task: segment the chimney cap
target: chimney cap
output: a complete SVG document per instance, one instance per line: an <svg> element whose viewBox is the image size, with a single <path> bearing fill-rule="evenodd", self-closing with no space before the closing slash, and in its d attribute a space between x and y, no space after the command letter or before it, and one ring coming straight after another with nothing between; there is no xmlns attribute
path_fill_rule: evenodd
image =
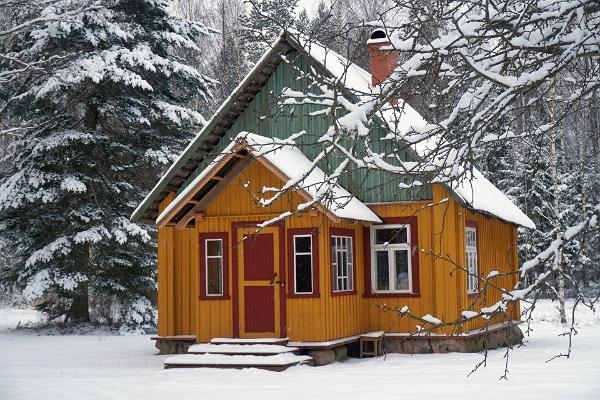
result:
<svg viewBox="0 0 600 400"><path fill-rule="evenodd" d="M389 39L385 30L380 28L374 30L371 34L369 40L368 38L367 44L382 43L390 42L389 41Z"/></svg>

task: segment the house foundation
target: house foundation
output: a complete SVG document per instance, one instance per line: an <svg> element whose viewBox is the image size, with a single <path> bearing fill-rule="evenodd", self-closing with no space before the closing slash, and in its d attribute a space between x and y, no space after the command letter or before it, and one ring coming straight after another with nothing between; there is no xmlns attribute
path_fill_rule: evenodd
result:
<svg viewBox="0 0 600 400"><path fill-rule="evenodd" d="M472 353L492 349L517 345L521 344L524 336L519 327L514 323L510 323L469 332L465 334L457 335L418 335L386 334L384 345L384 353L391 353L422 354L433 353L444 353L453 352Z"/></svg>
<svg viewBox="0 0 600 400"><path fill-rule="evenodd" d="M196 343L197 339L195 335L177 335L175 336L155 336L151 337L151 340L155 341L155 347L160 351L156 355L179 354L183 354L187 353L188 347Z"/></svg>

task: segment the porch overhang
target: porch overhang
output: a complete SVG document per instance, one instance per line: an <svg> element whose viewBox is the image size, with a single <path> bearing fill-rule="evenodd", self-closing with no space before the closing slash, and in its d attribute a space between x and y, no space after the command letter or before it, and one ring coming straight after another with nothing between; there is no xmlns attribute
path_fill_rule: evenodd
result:
<svg viewBox="0 0 600 400"><path fill-rule="evenodd" d="M285 167L286 162L293 158L295 162L293 167L305 172L305 177L285 190L293 189L308 203L324 196L322 192L318 192L316 186L325 186L329 178L304 155L293 143L280 141L245 132L241 132L218 157L199 174L194 181L169 204L157 218L156 223L158 227L173 226L179 229L185 228L196 218L202 218L205 209L220 192L255 159L286 184L297 178L292 176L290 167ZM342 219L358 221L366 225L382 222L378 216L365 205L336 183L327 195L329 202L315 202L312 206L336 223ZM289 210L291 212L309 211L310 207L305 210Z"/></svg>

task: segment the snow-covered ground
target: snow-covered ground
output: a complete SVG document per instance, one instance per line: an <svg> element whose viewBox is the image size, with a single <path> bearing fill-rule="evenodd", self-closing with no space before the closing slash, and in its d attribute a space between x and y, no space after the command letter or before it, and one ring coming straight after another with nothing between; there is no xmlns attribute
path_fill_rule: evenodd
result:
<svg viewBox="0 0 600 400"><path fill-rule="evenodd" d="M295 367L281 373L257 370L177 369L162 370L163 356L157 356L148 336L121 336L104 334L60 336L25 330L8 330L20 323L34 322L42 316L28 310L0 309L0 399L46 399L235 399L239 398L266 399L430 399L596 399L600 399L600 316L584 309L577 314L581 329L574 342L572 358L545 362L558 353L566 350L566 338L556 336L563 331L558 325L551 303L543 302L536 312L538 320L533 326L535 332L526 340L526 345L510 353L508 381L498 379L504 370L504 350L491 351L487 366L470 377L466 376L482 356L478 354L389 355L384 359L352 360L323 367Z"/></svg>
<svg viewBox="0 0 600 400"><path fill-rule="evenodd" d="M43 313L37 311L32 309L12 308L0 308L0 332L6 331L21 326L27 326L31 324L36 324L44 321L45 319Z"/></svg>

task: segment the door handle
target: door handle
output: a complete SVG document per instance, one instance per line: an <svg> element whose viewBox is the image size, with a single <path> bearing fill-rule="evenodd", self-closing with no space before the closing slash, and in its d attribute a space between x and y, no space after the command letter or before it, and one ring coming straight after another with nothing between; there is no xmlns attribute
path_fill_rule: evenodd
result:
<svg viewBox="0 0 600 400"><path fill-rule="evenodd" d="M272 285L277 284L283 287L284 285L285 287L285 281L283 280L276 280L278 274L275 272L272 279L271 278L270 285Z"/></svg>

